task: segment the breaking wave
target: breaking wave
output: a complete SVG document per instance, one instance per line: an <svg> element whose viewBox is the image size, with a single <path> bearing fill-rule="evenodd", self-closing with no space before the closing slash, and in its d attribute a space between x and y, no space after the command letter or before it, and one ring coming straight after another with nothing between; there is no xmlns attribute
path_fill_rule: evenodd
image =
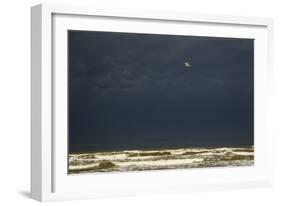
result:
<svg viewBox="0 0 281 206"><path fill-rule="evenodd" d="M191 168L214 167L239 166L249 166L254 164L254 147L232 148L225 147L223 148L188 148L176 149L154 150L130 150L114 152L97 152L89 153L69 154L69 174L90 173L99 172L122 171L134 171L151 170L170 169Z"/></svg>

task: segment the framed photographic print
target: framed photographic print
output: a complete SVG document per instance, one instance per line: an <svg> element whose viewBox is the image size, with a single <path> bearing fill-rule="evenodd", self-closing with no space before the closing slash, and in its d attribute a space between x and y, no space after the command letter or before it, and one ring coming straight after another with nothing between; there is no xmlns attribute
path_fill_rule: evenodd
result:
<svg viewBox="0 0 281 206"><path fill-rule="evenodd" d="M166 192L191 191L249 187L268 186L272 185L272 139L267 130L267 113L272 72L272 20L267 18L185 14L185 13L153 13L145 11L132 11L47 4L32 7L32 117L31 192L33 198L41 201L67 199L88 198Z"/></svg>

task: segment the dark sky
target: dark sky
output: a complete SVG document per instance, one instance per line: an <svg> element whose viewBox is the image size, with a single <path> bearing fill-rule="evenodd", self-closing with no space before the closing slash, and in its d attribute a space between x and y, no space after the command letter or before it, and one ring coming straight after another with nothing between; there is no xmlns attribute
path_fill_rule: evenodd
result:
<svg viewBox="0 0 281 206"><path fill-rule="evenodd" d="M134 149L173 148L203 146L236 146L253 145L253 103L254 39L248 39L203 37L107 32L69 31L68 35L69 57L68 55L69 73L69 152L88 151L98 151ZM187 68L184 63L191 60L191 67Z"/></svg>

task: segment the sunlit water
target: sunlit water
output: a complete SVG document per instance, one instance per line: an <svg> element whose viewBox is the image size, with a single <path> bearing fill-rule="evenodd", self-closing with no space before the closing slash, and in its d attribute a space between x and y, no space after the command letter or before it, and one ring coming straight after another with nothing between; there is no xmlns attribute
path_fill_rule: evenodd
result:
<svg viewBox="0 0 281 206"><path fill-rule="evenodd" d="M228 148L230 147L216 148L206 148L202 147L198 148L191 148L156 150L132 150L113 152L101 152L69 154L69 174L91 173L100 172L123 171L134 171L151 170L170 169L191 168L214 167L239 166L249 166L254 164L254 148L252 147Z"/></svg>

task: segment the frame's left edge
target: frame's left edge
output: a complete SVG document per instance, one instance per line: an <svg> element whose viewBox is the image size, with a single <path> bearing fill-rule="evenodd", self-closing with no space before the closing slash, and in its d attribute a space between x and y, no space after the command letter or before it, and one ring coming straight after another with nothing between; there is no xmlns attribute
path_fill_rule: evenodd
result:
<svg viewBox="0 0 281 206"><path fill-rule="evenodd" d="M42 4L31 7L31 11L31 197L36 200L41 201L46 201L50 199L53 191L51 149L52 140L51 113L51 102L52 98L51 93L52 84L51 77L52 73L51 66L51 13L47 5Z"/></svg>
<svg viewBox="0 0 281 206"><path fill-rule="evenodd" d="M31 198L38 200L42 200L42 169L41 165L42 157L41 151L42 151L41 143L42 138L41 133L41 101L42 103L41 94L41 76L42 54L41 55L42 47L42 28L41 30L42 22L42 8L40 4L31 8Z"/></svg>

